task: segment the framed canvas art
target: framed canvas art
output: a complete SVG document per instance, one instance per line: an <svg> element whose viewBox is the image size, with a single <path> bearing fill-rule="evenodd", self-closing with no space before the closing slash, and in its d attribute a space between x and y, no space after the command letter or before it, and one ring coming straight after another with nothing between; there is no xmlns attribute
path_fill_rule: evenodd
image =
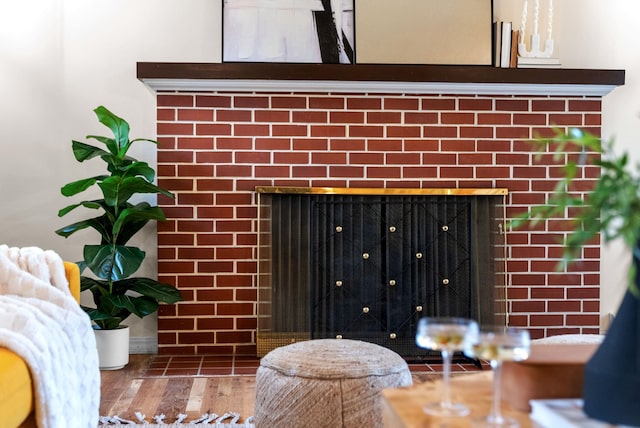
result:
<svg viewBox="0 0 640 428"><path fill-rule="evenodd" d="M355 62L355 25L354 0L222 0L222 13L222 58L223 62L274 62L297 63L343 63L347 64Z"/></svg>

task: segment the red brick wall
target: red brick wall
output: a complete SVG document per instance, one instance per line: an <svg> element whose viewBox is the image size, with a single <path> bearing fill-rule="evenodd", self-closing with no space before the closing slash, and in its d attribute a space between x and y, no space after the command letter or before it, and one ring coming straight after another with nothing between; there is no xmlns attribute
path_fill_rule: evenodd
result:
<svg viewBox="0 0 640 428"><path fill-rule="evenodd" d="M547 193L553 189L561 167L547 154L537 163L528 140L538 135L551 135L553 127L583 127L599 136L601 121L601 101L599 97L554 97L439 95L291 94L201 93L161 93L157 95L158 183L176 194L176 199L159 199L170 220L158 225L159 278L180 288L185 302L161 307L158 324L160 353L254 354L256 321L257 211L254 187L260 185L355 187L508 187L508 215L512 215L532 204L544 203ZM553 219L537 229L508 232L509 311L511 325L530 327L533 338L563 333L593 333L599 331L599 245L584 250L583 258L566 272L555 271L562 249L556 241L571 229L568 219ZM599 170L586 167L577 188L587 189Z"/></svg>

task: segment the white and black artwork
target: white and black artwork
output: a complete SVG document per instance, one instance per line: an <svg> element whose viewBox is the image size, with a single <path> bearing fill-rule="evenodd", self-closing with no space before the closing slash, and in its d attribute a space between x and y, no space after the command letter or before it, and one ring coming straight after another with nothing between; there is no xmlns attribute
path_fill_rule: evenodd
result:
<svg viewBox="0 0 640 428"><path fill-rule="evenodd" d="M277 62L300 63L343 63L347 64L355 62L354 0L223 0L223 62Z"/></svg>

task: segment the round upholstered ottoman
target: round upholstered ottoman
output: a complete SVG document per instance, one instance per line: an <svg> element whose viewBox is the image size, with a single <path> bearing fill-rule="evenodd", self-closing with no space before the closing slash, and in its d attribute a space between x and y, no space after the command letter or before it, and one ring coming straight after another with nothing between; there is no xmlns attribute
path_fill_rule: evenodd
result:
<svg viewBox="0 0 640 428"><path fill-rule="evenodd" d="M531 344L597 344L601 343L604 338L604 335L596 334L563 334L554 336L531 340Z"/></svg>
<svg viewBox="0 0 640 428"><path fill-rule="evenodd" d="M411 375L405 360L394 352L381 346L361 341L342 339L319 339L296 343L275 349L262 358L256 379L255 422L256 428L301 427L382 427L380 396L381 389L412 385Z"/></svg>

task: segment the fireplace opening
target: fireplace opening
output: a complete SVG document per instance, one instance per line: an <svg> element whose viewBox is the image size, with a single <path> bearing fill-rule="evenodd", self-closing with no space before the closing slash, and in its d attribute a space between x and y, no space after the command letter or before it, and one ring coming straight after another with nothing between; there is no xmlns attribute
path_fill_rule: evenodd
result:
<svg viewBox="0 0 640 428"><path fill-rule="evenodd" d="M506 191L502 189L347 189L261 187L257 189L259 200L259 263L257 352L261 356L273 349L296 341L320 338L339 338L363 340L385 346L406 357L425 355L425 351L414 344L417 321L423 316L447 316L472 318L481 323L504 323L506 319L504 212Z"/></svg>

